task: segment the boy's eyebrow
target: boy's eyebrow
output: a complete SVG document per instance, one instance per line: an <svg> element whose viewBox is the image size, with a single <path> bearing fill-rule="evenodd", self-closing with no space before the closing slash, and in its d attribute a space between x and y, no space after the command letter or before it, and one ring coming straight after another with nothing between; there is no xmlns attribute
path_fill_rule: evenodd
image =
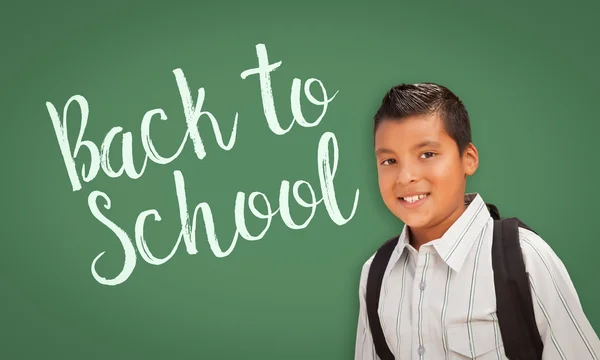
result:
<svg viewBox="0 0 600 360"><path fill-rule="evenodd" d="M394 151L390 149L386 148L380 148L376 150L376 154L390 153L394 153Z"/></svg>
<svg viewBox="0 0 600 360"><path fill-rule="evenodd" d="M413 146L413 149L417 149L429 146L432 147L439 147L442 145L437 141L429 140L425 140Z"/></svg>

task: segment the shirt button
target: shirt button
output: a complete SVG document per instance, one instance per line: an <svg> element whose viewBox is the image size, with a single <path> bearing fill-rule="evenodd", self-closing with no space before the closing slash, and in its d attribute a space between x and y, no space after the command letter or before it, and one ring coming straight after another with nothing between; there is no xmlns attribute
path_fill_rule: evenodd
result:
<svg viewBox="0 0 600 360"><path fill-rule="evenodd" d="M426 284L423 280L420 284L420 289L423 290L425 289L426 285Z"/></svg>
<svg viewBox="0 0 600 360"><path fill-rule="evenodd" d="M419 346L418 350L418 354L421 355L423 355L425 351L425 350L424 346Z"/></svg>

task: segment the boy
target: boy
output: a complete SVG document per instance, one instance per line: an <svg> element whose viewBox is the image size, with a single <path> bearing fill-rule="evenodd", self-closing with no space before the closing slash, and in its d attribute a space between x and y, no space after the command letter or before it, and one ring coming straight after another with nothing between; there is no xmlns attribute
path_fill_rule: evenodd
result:
<svg viewBox="0 0 600 360"><path fill-rule="evenodd" d="M430 83L397 85L386 94L374 118L374 132L379 186L382 198L388 209L405 224L383 274L378 311L385 342L395 359L506 359L496 308L496 299L492 261L492 245L494 221L482 197L477 193L465 194L467 177L474 174L478 166L478 151L471 141L470 119L462 102L446 87ZM543 359L600 359L600 342L583 311L576 292L564 265L543 239L530 230L520 227L518 231L524 263L528 272L536 325L543 345ZM363 265L359 288L360 308L355 351L355 360L380 359L376 352L367 314L366 301L367 280L374 255Z"/></svg>

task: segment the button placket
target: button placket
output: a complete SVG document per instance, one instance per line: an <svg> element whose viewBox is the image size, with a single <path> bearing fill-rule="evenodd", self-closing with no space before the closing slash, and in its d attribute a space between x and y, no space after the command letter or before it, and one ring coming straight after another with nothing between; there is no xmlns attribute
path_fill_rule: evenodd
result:
<svg viewBox="0 0 600 360"><path fill-rule="evenodd" d="M425 344L427 343L428 337L425 330L428 328L427 323L427 302L425 298L426 293L425 292L427 282L428 272L431 270L433 261L433 255L429 246L423 246L419 252L419 272L417 273L420 278L418 280L418 300L420 304L418 310L419 318L417 327L419 332L417 338L417 352L420 359L424 359L425 350L426 350Z"/></svg>

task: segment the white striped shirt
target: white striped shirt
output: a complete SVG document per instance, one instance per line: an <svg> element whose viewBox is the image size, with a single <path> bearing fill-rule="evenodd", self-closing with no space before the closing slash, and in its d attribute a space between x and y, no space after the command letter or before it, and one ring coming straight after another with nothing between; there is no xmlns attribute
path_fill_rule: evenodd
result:
<svg viewBox="0 0 600 360"><path fill-rule="evenodd" d="M496 313L496 300L491 256L492 252L493 220L480 194L467 194L468 208L441 238L423 245L418 252L408 242L406 225L390 260L383 278L379 309L379 314L387 344L397 360L414 359L506 359ZM529 230L520 228L520 238L525 264L529 273L536 320L544 346L543 360L556 359L581 360L600 358L600 342L584 313L574 286L562 262L544 240ZM365 300L367 274L374 255L362 267L359 291L360 307L354 360L368 360L377 359L368 323Z"/></svg>

